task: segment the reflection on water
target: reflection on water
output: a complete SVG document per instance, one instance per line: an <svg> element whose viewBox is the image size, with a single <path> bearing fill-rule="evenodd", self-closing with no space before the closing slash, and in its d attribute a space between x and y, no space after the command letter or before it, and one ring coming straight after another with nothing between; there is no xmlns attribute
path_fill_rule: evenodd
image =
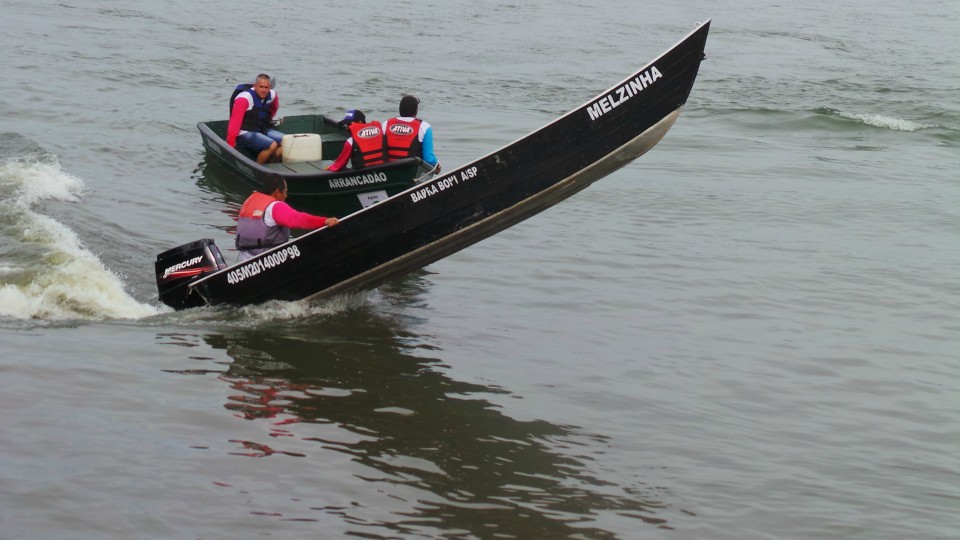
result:
<svg viewBox="0 0 960 540"><path fill-rule="evenodd" d="M473 537L540 538L581 537L605 538L618 536L603 525L606 518L638 520L667 529L666 521L655 516L654 511L663 507L654 489L641 493L592 476L588 470L590 458L576 453L586 447L605 445L603 438L585 435L576 428L539 421L519 421L505 415L483 397L507 393L501 389L453 380L437 361L420 357L431 352L421 337L408 332L395 316L385 316L368 306L301 324L266 323L256 330L209 333L202 337L209 346L226 352L233 362L219 376L227 386L224 407L242 422L264 423L268 440L231 437L231 454L259 458L281 455L302 458L295 463L305 471L328 466L330 451L339 454L352 466L328 473L348 476L351 490L349 504L311 506L311 510L339 516L358 536L382 538L364 526L396 533ZM370 501L385 494L394 506L387 512ZM401 283L394 292L405 294ZM317 499L331 498L315 492Z"/></svg>
<svg viewBox="0 0 960 540"><path fill-rule="evenodd" d="M252 191L252 188L219 162L209 158L205 154L193 172L192 177L196 182L201 191L215 196L221 204L225 203L236 213L242 204Z"/></svg>

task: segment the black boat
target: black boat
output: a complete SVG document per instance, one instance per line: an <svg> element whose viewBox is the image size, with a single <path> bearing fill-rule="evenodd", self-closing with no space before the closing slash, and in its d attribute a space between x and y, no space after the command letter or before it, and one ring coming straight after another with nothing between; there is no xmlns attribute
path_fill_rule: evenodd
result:
<svg viewBox="0 0 960 540"><path fill-rule="evenodd" d="M434 168L418 158L408 158L358 170L346 169L336 172L324 170L340 153L350 132L335 121L322 115L309 114L285 116L279 128L285 133L283 148L284 156L283 162L260 164L249 154L226 143L227 120L217 120L197 123L208 157L222 164L249 187L255 189L260 187L264 178L271 173L279 174L286 180L290 202L299 209L317 214L340 217L364 208L405 190L429 177Z"/></svg>
<svg viewBox="0 0 960 540"><path fill-rule="evenodd" d="M272 300L296 300L370 288L429 264L503 230L575 194L597 180L633 161L654 146L674 124L691 90L702 61L710 20L701 23L676 45L619 83L548 125L480 159L440 175L342 219L337 227L314 230L249 260L227 266L212 239L201 240L158 254L155 269L161 301L175 309L224 304L252 304Z"/></svg>

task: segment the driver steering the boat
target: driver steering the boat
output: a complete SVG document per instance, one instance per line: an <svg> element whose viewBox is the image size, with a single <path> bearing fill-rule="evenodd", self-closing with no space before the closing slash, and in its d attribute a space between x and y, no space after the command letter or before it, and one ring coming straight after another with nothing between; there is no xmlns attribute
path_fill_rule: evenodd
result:
<svg viewBox="0 0 960 540"><path fill-rule="evenodd" d="M337 226L338 218L317 216L295 210L285 202L287 195L287 186L285 180L277 174L270 174L264 180L261 189L253 193L242 205L237 222L236 247L240 252L239 260L246 260L274 247L281 245L289 241L292 229L313 229Z"/></svg>
<svg viewBox="0 0 960 540"><path fill-rule="evenodd" d="M253 85L238 85L233 93L226 139L229 146L250 149L256 156L256 161L261 164L281 161L282 157L281 143L284 134L273 128L273 120L279 108L279 96L273 88L273 81L269 75L261 73L257 76Z"/></svg>

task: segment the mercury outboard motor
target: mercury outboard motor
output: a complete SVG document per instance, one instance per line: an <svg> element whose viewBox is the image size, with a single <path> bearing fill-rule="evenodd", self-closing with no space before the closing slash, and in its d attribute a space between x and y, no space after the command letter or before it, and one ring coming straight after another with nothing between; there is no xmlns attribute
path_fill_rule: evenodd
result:
<svg viewBox="0 0 960 540"><path fill-rule="evenodd" d="M191 294L188 285L205 275L227 267L219 249L212 239L202 239L166 251L158 255L155 265L157 285L160 301L176 310L205 305L205 301L197 294Z"/></svg>

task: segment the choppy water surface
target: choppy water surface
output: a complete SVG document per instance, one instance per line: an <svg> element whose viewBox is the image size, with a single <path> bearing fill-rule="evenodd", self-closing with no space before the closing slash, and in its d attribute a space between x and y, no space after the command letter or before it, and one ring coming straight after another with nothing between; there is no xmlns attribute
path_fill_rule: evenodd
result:
<svg viewBox="0 0 960 540"><path fill-rule="evenodd" d="M0 420L0 537L5 538L770 538L949 539L960 535L960 380L959 103L960 14L950 1L785 5L693 2L678 8L617 2L430 2L323 6L273 5L263 21L225 2L39 2L7 1L1 23L9 98L0 107L0 380L5 412ZM152 271L155 253L196 238L213 237L230 258L232 216L247 192L202 155L196 122L222 117L230 87L262 70L279 77L283 113L328 113L359 106L373 119L392 115L399 96L415 92L437 133L438 156L453 168L524 135L590 98L666 49L706 17L714 19L705 63L679 123L652 152L573 198L503 233L376 291L325 301L174 313L157 303Z"/></svg>

